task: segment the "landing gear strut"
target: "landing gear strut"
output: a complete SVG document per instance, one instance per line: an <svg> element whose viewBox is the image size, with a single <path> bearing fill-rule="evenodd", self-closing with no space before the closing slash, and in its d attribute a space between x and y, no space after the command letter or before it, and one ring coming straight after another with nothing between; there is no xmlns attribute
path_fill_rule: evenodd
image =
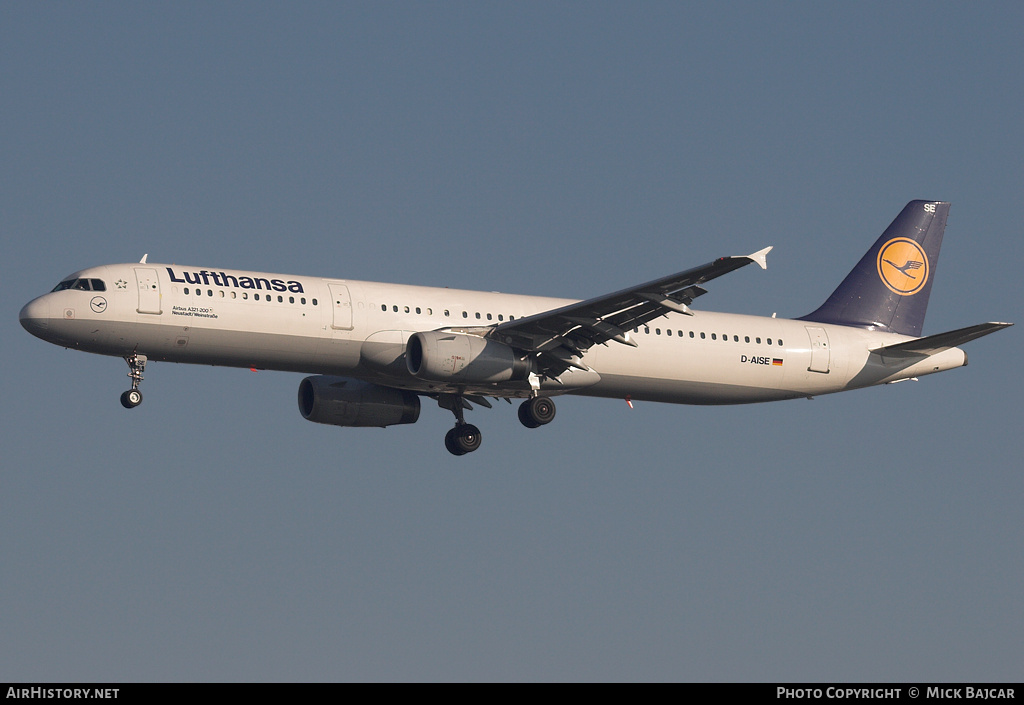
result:
<svg viewBox="0 0 1024 705"><path fill-rule="evenodd" d="M450 409L456 417L456 426L448 431L445 437L445 448L454 455L459 456L475 451L481 446L482 438L480 430L474 425L466 422L464 416L464 403L461 395L454 395L440 399L439 404Z"/></svg>
<svg viewBox="0 0 1024 705"><path fill-rule="evenodd" d="M147 356L134 353L124 359L129 366L130 370L128 375L132 380L132 388L121 395L120 402L125 408L130 409L139 405L142 401L142 395L138 388L143 378L143 374L147 360Z"/></svg>
<svg viewBox="0 0 1024 705"><path fill-rule="evenodd" d="M549 423L554 419L556 412L555 404L550 398L537 396L526 400L519 406L518 413L519 419L522 424L528 428L536 428Z"/></svg>

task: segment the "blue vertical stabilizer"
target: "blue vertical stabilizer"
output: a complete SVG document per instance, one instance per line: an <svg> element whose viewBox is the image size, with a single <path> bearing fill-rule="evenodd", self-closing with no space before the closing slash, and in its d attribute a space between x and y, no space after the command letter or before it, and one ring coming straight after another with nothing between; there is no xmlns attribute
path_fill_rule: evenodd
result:
<svg viewBox="0 0 1024 705"><path fill-rule="evenodd" d="M937 266L938 258L950 204L946 202L915 200L908 204L822 306L800 320L883 330L911 336L921 336L928 301Z"/></svg>

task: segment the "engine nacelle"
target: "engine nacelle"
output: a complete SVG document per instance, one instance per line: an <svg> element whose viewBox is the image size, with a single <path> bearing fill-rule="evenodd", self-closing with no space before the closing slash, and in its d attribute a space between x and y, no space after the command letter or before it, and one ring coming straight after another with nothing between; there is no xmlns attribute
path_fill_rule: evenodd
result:
<svg viewBox="0 0 1024 705"><path fill-rule="evenodd" d="M535 367L533 361L520 359L512 348L500 342L472 335L433 331L416 333L409 338L406 349L406 362L409 373L419 378L434 381L479 384L526 380Z"/></svg>
<svg viewBox="0 0 1024 705"><path fill-rule="evenodd" d="M298 403L300 412L305 419L319 423L349 427L385 427L391 425L416 423L421 409L419 396L412 392L376 385L351 378L327 376L313 376L302 379L298 391Z"/></svg>

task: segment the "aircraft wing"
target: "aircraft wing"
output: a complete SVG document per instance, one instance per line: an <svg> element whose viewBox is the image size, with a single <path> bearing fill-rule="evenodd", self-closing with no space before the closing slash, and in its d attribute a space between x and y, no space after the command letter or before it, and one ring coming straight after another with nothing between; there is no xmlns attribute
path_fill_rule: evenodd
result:
<svg viewBox="0 0 1024 705"><path fill-rule="evenodd" d="M619 291L498 325L490 329L486 335L520 350L535 354L541 371L555 378L570 367L587 370L580 360L589 347L611 341L636 347L636 342L630 338L629 331L669 312L692 315L688 307L694 299L706 292L702 284L754 262L765 270L767 253L773 248L769 247L749 255L720 258L704 265Z"/></svg>
<svg viewBox="0 0 1024 705"><path fill-rule="evenodd" d="M915 357L926 357L960 345L983 336L1013 325L1009 323L997 322L990 322L981 324L878 348L872 349L871 352L886 357L900 358Z"/></svg>

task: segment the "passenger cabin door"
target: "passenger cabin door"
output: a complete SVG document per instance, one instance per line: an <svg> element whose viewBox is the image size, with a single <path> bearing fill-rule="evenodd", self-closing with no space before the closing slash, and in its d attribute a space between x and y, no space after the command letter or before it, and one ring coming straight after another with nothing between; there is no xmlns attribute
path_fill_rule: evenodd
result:
<svg viewBox="0 0 1024 705"><path fill-rule="evenodd" d="M348 288L345 284L337 283L328 283L329 288L331 295L333 316L332 323L332 328L339 330L351 330L353 327L353 314L351 296Z"/></svg>
<svg viewBox="0 0 1024 705"><path fill-rule="evenodd" d="M161 296L158 275L156 269L146 268L135 268L135 274L137 282L139 298L137 312L148 314L162 314Z"/></svg>
<svg viewBox="0 0 1024 705"><path fill-rule="evenodd" d="M815 327L806 327L807 331L809 335L811 348L810 363L808 369L810 371L822 373L829 373L830 355L828 336L826 332L823 328Z"/></svg>

